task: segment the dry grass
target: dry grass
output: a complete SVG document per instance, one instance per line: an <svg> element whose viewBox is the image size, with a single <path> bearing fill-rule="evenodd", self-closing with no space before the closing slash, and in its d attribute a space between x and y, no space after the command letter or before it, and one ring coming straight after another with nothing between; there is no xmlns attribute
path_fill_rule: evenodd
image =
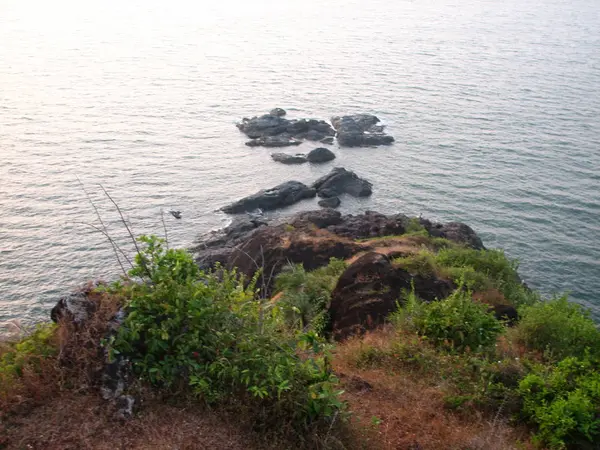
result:
<svg viewBox="0 0 600 450"><path fill-rule="evenodd" d="M464 415L445 409L443 386L435 371L424 375L422 371L414 371L408 366L396 365L389 367L358 369L355 363L357 354L366 346L387 350L394 336L392 330L385 329L368 334L361 339L354 339L340 345L335 351L334 368L339 374L346 388L345 398L354 414L354 421L367 426L371 431L371 448L436 450L441 449L504 450L525 448L517 443L526 437L524 432L511 427L497 415L489 418L474 409Z"/></svg>

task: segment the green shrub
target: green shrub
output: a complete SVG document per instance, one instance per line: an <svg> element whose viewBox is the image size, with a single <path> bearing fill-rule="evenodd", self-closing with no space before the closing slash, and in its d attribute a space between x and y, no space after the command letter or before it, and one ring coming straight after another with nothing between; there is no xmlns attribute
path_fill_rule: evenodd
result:
<svg viewBox="0 0 600 450"><path fill-rule="evenodd" d="M204 273L198 270L190 254L182 250L164 249L162 241L154 237L142 237L141 242L145 244L132 275L148 276L153 283L141 282L125 288L115 287L128 298L126 308L127 315L112 346L112 354L125 354L132 363L135 373L142 379L165 388L180 388L182 383L207 403L234 400L260 406L261 413L290 418L296 423L306 424L320 418L332 416L343 407L336 386L337 381L331 372L321 341L314 333L289 333L284 325L282 309L256 298L254 283L247 283L236 273L223 270L214 273Z"/></svg>
<svg viewBox="0 0 600 450"><path fill-rule="evenodd" d="M457 246L440 249L435 258L436 264L446 272L452 280L458 283L461 278L465 280L467 287L476 290L483 290L496 287L502 293L509 303L516 305L531 304L537 300L538 296L523 285L517 272L518 262L507 258L502 250L478 250Z"/></svg>
<svg viewBox="0 0 600 450"><path fill-rule="evenodd" d="M487 307L472 300L471 292L460 286L446 299L429 303L420 302L414 295L414 293L410 294L405 305L392 318L397 322L410 323L420 335L425 336L436 345L461 351L468 349L472 351L479 351L484 350L494 344L498 336L504 329L501 323L491 314L487 311Z"/></svg>
<svg viewBox="0 0 600 450"><path fill-rule="evenodd" d="M279 302L285 313L286 321L290 327L303 329L310 325L312 329L320 333L327 326L328 320L325 309L330 299L331 294L340 276L348 265L342 260L332 258L327 266L319 268L311 272L307 272L301 264L286 266L277 277L275 283L275 289L283 293Z"/></svg>
<svg viewBox="0 0 600 450"><path fill-rule="evenodd" d="M12 377L22 377L25 366L31 367L35 370L39 367L41 360L57 354L58 350L54 342L56 327L53 323L43 323L37 325L32 332L17 342L8 344L0 356L0 380L7 380Z"/></svg>
<svg viewBox="0 0 600 450"><path fill-rule="evenodd" d="M532 305L521 307L519 311L521 318L518 327L518 334L523 343L532 349L544 352L548 358L559 360L568 356L583 356L588 350L595 355L600 355L600 332L590 316L589 312L576 303L569 302L566 295L546 302L537 302Z"/></svg>
<svg viewBox="0 0 600 450"><path fill-rule="evenodd" d="M575 448L593 448L591 444L600 438L600 365L586 356L582 358L569 357L564 359L555 367L549 368L540 365L520 382L519 391L523 399L523 416L538 426L536 441L553 449L561 449L571 446Z"/></svg>
<svg viewBox="0 0 600 450"><path fill-rule="evenodd" d="M428 250L421 250L419 253L412 255L405 256L393 259L393 263L398 266L413 274L418 274L426 276L431 275L437 272L437 265L435 259L435 254Z"/></svg>

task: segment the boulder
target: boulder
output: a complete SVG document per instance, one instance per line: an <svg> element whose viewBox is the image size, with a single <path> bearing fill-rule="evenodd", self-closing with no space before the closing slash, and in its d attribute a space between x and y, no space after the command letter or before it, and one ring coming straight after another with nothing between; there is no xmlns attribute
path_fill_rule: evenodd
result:
<svg viewBox="0 0 600 450"><path fill-rule="evenodd" d="M319 141L323 144L332 145L334 142L334 138L332 137L327 137Z"/></svg>
<svg viewBox="0 0 600 450"><path fill-rule="evenodd" d="M335 136L335 131L330 124L322 120L310 119L301 119L289 120L284 118L285 111L277 107L268 114L251 118L244 118L241 123L237 124L238 129L252 139L245 144L251 146L281 147L293 145L298 145L304 140L319 141L328 137Z"/></svg>
<svg viewBox="0 0 600 450"><path fill-rule="evenodd" d="M330 197L322 199L318 202L319 207L320 206L326 208L336 208L340 206L341 202L341 200L337 197Z"/></svg>
<svg viewBox="0 0 600 450"><path fill-rule="evenodd" d="M306 155L306 159L311 163L322 163L330 161L336 158L335 154L327 148L320 147L311 151Z"/></svg>
<svg viewBox="0 0 600 450"><path fill-rule="evenodd" d="M394 138L383 131L383 126L375 124L381 121L375 116L367 114L357 114L359 115L337 116L331 119L334 128L337 132L338 143L342 146L352 147L361 146L367 146L388 145L394 142Z"/></svg>
<svg viewBox="0 0 600 450"><path fill-rule="evenodd" d="M308 211L295 214L289 222L294 228L301 228L307 225L313 225L320 229L326 228L330 226L341 224L343 220L341 213L333 210L316 210L314 211Z"/></svg>
<svg viewBox="0 0 600 450"><path fill-rule="evenodd" d="M434 276L411 275L408 271L394 266L386 255L375 252L368 252L360 257L349 266L340 277L332 294L328 310L331 321L331 329L333 336L336 340L341 340L355 334L360 334L367 330L373 329L383 324L389 314L397 308L397 301L402 290L409 290L414 287L416 295L427 301L445 298L452 292L454 286L451 282L439 279Z"/></svg>
<svg viewBox="0 0 600 450"><path fill-rule="evenodd" d="M348 267L340 277L336 286L332 293L328 311L331 321L331 329L333 336L336 340L342 340L354 334L358 334L383 324L385 319L396 307L396 302L402 289L410 289L411 275L407 272L394 268L387 256L374 252L369 252L359 258Z"/></svg>
<svg viewBox="0 0 600 450"><path fill-rule="evenodd" d="M317 190L297 181L288 181L269 189L263 190L221 208L222 211L230 214L234 214L253 211L257 209L268 210L272 210L291 205L307 198L311 198L315 196Z"/></svg>
<svg viewBox="0 0 600 450"><path fill-rule="evenodd" d="M307 157L303 154L299 154L291 155L283 153L274 153L270 155L274 161L289 165L306 163L308 161Z"/></svg>
<svg viewBox="0 0 600 450"><path fill-rule="evenodd" d="M510 326L514 326L519 320L519 315L517 309L513 306L500 304L502 305L494 305L489 308L489 312L493 313L496 319L506 322Z"/></svg>
<svg viewBox="0 0 600 450"><path fill-rule="evenodd" d="M284 109L280 108L274 108L268 113L273 116L282 117L286 115L287 113Z"/></svg>
<svg viewBox="0 0 600 450"><path fill-rule="evenodd" d="M372 184L365 180L357 176L354 172L339 167L333 169L330 173L320 178L314 182L312 186L320 197L325 198L338 196L344 193L357 197L371 196L372 192Z"/></svg>
<svg viewBox="0 0 600 450"><path fill-rule="evenodd" d="M338 235L352 239L365 239L383 236L390 236L403 234L406 230L406 223L410 220L408 216L400 214L389 216L372 211L368 211L363 214L357 215L350 215L344 216L344 220L337 224L328 227L328 230Z"/></svg>
<svg viewBox="0 0 600 450"><path fill-rule="evenodd" d="M428 220L424 219L420 222L430 234L435 237L440 237L448 239L452 241L464 244L472 248L480 250L485 248L480 238L471 227L463 223L458 222L440 223L433 223Z"/></svg>
<svg viewBox="0 0 600 450"><path fill-rule="evenodd" d="M51 311L51 319L56 323L62 320L67 320L76 324L82 324L88 320L95 312L97 308L97 304L89 297L88 292L80 291L61 297Z"/></svg>

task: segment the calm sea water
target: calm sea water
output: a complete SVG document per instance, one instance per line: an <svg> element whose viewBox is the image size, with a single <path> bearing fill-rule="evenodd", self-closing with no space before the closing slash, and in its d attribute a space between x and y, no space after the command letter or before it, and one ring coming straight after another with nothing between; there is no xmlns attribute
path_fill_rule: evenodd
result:
<svg viewBox="0 0 600 450"><path fill-rule="evenodd" d="M162 233L161 210L175 208L183 211L183 220L165 217L171 244L186 246L199 234L226 224L229 219L214 209L255 190L291 179L308 182L330 170L331 166L286 167L270 161L268 149L246 147L234 124L239 119L280 105L292 116L325 118L342 113L367 112L379 115L397 140L394 146L374 149L334 149L338 157L334 164L348 167L375 183L373 198L359 201L343 199L343 211L403 212L445 221L462 220L477 230L488 247L500 247L521 261L521 274L530 285L546 293L569 290L575 300L600 310L600 10L597 0L423 0L192 1L176 0L80 1L0 0L0 322L16 319L30 321L47 314L57 297L88 279L113 277L119 272L107 242L88 225L97 219L76 177L80 177L116 239L126 239L116 214L97 186L102 182L126 213L136 233ZM308 201L282 213L317 205Z"/></svg>

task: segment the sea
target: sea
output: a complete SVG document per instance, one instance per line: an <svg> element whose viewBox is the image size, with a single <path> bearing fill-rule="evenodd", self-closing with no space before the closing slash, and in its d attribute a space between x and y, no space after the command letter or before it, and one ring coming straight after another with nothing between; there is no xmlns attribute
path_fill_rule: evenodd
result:
<svg viewBox="0 0 600 450"><path fill-rule="evenodd" d="M0 0L0 323L30 324L45 319L56 300L91 279L113 280L121 272L98 218L102 220L113 239L132 250L114 200L134 234L167 234L171 246L189 247L203 234L227 225L233 218L217 211L221 206L256 191L291 179L308 183L339 165L374 183L374 196L364 199L342 198L342 213L372 211L418 215L438 221L462 221L476 230L488 248L501 248L520 263L520 273L528 285L549 296L566 292L600 319L600 7L597 0L276 0L124 0ZM275 107L287 109L289 118L328 119L336 114L375 113L397 141L391 146L372 148L332 148L338 159L325 165L286 166L270 160L271 149L244 146L246 139L235 126L242 118L262 114ZM317 207L315 199L270 214L279 216ZM287 152L307 152L316 144L306 143ZM179 221L168 211L181 210Z"/></svg>

